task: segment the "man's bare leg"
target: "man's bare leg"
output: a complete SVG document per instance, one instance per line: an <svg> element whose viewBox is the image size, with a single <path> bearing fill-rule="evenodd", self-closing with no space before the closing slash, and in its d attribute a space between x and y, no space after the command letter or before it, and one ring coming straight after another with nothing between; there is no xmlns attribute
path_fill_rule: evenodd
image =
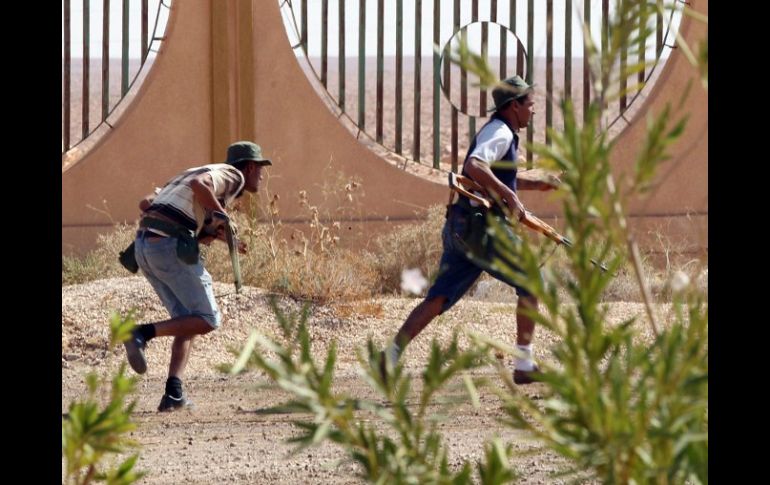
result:
<svg viewBox="0 0 770 485"><path fill-rule="evenodd" d="M207 334L214 329L205 319L199 316L182 316L148 325L155 337L174 336L171 349L171 358L169 364L168 378L166 382L165 392L157 411L170 411L184 407L190 404L183 392L181 379L183 375L192 350L194 338L198 335Z"/></svg>
<svg viewBox="0 0 770 485"><path fill-rule="evenodd" d="M169 365L169 371L168 376L181 379L187 364L192 349L195 336L179 336L174 338L171 349L171 357Z"/></svg>
<svg viewBox="0 0 770 485"><path fill-rule="evenodd" d="M153 324L155 327L155 336L158 337L164 336L189 337L206 334L214 329L206 320L199 316L182 316L159 322Z"/></svg>
<svg viewBox="0 0 770 485"><path fill-rule="evenodd" d="M181 378L188 361L192 348L193 341L196 336L205 334L210 332L214 329L206 320L199 316L184 316L162 321L154 324L156 333L156 337L167 336L175 336L171 349L171 357L169 365L169 377L174 377Z"/></svg>
<svg viewBox="0 0 770 485"><path fill-rule="evenodd" d="M517 329L517 345L529 345L533 339L535 327L535 323L533 319L528 316L527 312L537 311L538 307L538 302L536 297L532 296L518 298L516 315Z"/></svg>
<svg viewBox="0 0 770 485"><path fill-rule="evenodd" d="M517 355L514 356L514 381L518 384L527 384L535 381L531 373L538 370L538 369L532 358L532 354L531 343L534 336L535 322L529 315L538 309L538 302L535 296L518 297L516 317L517 321Z"/></svg>
<svg viewBox="0 0 770 485"><path fill-rule="evenodd" d="M430 299L425 299L416 307L412 311L398 332L393 342L386 351L391 363L395 364L404 348L437 316L441 313L442 308L446 298L441 296Z"/></svg>
<svg viewBox="0 0 770 485"><path fill-rule="evenodd" d="M442 307L447 298L443 297L437 297L430 300L426 299L414 308L398 332L394 340L402 349L412 340L437 316L441 313Z"/></svg>
<svg viewBox="0 0 770 485"><path fill-rule="evenodd" d="M156 337L171 336L176 337L172 346L172 356L169 368L169 377L177 377L183 372L186 365L191 347L192 337L208 333L214 329L203 317L191 315L173 318L152 324L141 325L134 330L132 337L125 344L129 362L134 370L141 375L146 371L146 360L144 356L144 349L146 342Z"/></svg>

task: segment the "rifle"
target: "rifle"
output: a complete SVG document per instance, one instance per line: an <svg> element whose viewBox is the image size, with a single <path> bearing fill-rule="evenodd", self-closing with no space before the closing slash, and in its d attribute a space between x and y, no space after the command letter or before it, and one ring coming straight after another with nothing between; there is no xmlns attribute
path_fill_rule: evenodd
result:
<svg viewBox="0 0 770 485"><path fill-rule="evenodd" d="M497 203L489 197L485 189L475 181L465 176L450 172L449 175L449 187L456 192L476 202L488 210L490 209ZM518 218L519 222L533 230L544 235L559 244L569 248L573 247L572 241L566 237L560 234L552 227L529 211L523 211ZM592 259L591 259L592 264L599 267L602 271L607 271L607 266ZM506 222L511 223L506 218ZM478 193L470 192L474 191Z"/></svg>
<svg viewBox="0 0 770 485"><path fill-rule="evenodd" d="M224 226L225 236L233 269L235 279L234 284L235 284L236 294L240 292L242 285L242 280L238 252L238 240L229 216L219 211L213 211L211 216L224 221Z"/></svg>

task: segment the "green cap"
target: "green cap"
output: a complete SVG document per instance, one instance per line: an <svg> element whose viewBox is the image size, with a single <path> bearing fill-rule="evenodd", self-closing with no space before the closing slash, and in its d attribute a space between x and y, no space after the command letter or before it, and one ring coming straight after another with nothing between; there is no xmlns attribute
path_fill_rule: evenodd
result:
<svg viewBox="0 0 770 485"><path fill-rule="evenodd" d="M536 84L528 85L520 76L516 75L500 82L492 91L492 95L495 105L496 106L488 111L496 111L502 108L511 101L521 98L533 91L533 87Z"/></svg>
<svg viewBox="0 0 770 485"><path fill-rule="evenodd" d="M250 141L239 141L230 145L227 150L227 160L223 163L231 164L231 165L241 161L252 161L256 162L260 165L272 165L271 160L267 159L262 156L262 151L260 146Z"/></svg>

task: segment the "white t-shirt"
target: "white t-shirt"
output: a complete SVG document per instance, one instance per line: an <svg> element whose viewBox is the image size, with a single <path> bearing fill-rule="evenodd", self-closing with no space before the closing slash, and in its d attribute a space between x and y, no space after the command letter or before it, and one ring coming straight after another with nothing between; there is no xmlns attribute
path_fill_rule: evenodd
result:
<svg viewBox="0 0 770 485"><path fill-rule="evenodd" d="M513 132L506 126L504 122L498 119L493 119L480 130L476 137L476 145L470 156L486 163L490 165L495 162L502 160L510 148L514 138Z"/></svg>
<svg viewBox="0 0 770 485"><path fill-rule="evenodd" d="M494 163L503 159L509 150L514 139L514 135L504 122L498 119L493 119L480 130L476 137L476 145L474 149L470 154L469 158L472 157L482 161L491 166ZM478 207L478 204L475 200L470 200L471 207Z"/></svg>

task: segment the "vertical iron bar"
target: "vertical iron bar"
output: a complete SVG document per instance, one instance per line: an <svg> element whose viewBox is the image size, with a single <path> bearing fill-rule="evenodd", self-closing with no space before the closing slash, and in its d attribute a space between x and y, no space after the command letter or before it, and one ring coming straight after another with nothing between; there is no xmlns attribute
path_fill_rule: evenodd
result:
<svg viewBox="0 0 770 485"><path fill-rule="evenodd" d="M517 0L509 0L509 29L516 35L516 12ZM501 44L503 48L502 50L501 57L505 60L501 64L501 71L500 76L502 80L508 77L507 70L507 40ZM518 51L518 41L514 47ZM514 40L517 41L518 37L514 37ZM517 68L512 66L515 70Z"/></svg>
<svg viewBox="0 0 770 485"><path fill-rule="evenodd" d="M641 16L639 30L639 49L638 60L641 66L641 70L638 74L638 82L639 86L636 92L641 91L643 83L645 82L646 68L646 43L648 31L647 32L648 14L646 3L642 3L640 7L640 12Z"/></svg>
<svg viewBox="0 0 770 485"><path fill-rule="evenodd" d="M534 76L534 21L534 0L528 0L527 17L527 68L526 79L529 85L533 82Z"/></svg>
<svg viewBox="0 0 770 485"><path fill-rule="evenodd" d="M433 54L433 85L432 89L433 93L433 167L437 169L440 167L440 57L434 47ZM440 0L434 0L433 33L433 40L434 46L439 45L440 39Z"/></svg>
<svg viewBox="0 0 770 485"><path fill-rule="evenodd" d="M345 0L339 0L339 6L338 10L339 14L339 42L338 55L339 87L338 104L343 113L345 110L345 95L346 73L345 42Z"/></svg>
<svg viewBox="0 0 770 485"><path fill-rule="evenodd" d="M148 0L142 0L141 7L141 64L144 65L147 56L149 51L148 36L148 12L149 8L148 4Z"/></svg>
<svg viewBox="0 0 770 485"><path fill-rule="evenodd" d="M601 41L602 57L607 52L609 39L608 37L609 33L609 0L602 0L601 35Z"/></svg>
<svg viewBox="0 0 770 485"><path fill-rule="evenodd" d="M125 96L128 90L129 84L129 0L123 0L122 7L122 67L121 96Z"/></svg>
<svg viewBox="0 0 770 485"><path fill-rule="evenodd" d="M583 118L585 122L588 118L588 116L590 101L590 76L589 53L586 45L584 41L583 56ZM591 7L591 0L584 0L584 23L590 31Z"/></svg>
<svg viewBox="0 0 770 485"><path fill-rule="evenodd" d="M602 0L602 58L606 58L608 50L610 49L609 28L609 0ZM604 86L603 93L601 93L601 98L602 108L605 109L609 106L606 97L606 86ZM603 77L609 77L609 74L602 74Z"/></svg>
<svg viewBox="0 0 770 485"><path fill-rule="evenodd" d="M106 120L109 112L109 73L110 69L109 44L109 16L110 0L103 0L103 4L102 53L102 121Z"/></svg>
<svg viewBox="0 0 770 485"><path fill-rule="evenodd" d="M527 23L527 28L528 32L527 37L527 83L532 85L534 78L534 0L528 0ZM527 129L527 143L531 145L533 141L534 131L534 114L530 119ZM532 168L532 159L533 155L531 150L527 150L527 167L528 169Z"/></svg>
<svg viewBox="0 0 770 485"><path fill-rule="evenodd" d="M321 82L324 88L327 88L328 78L328 57L327 59L328 51L328 0L322 0L322 16L321 23L322 21L321 48Z"/></svg>
<svg viewBox="0 0 770 485"><path fill-rule="evenodd" d="M482 34L481 55L485 62L488 62L488 34L489 24L486 22L482 22ZM486 115L487 103L487 96L486 89L481 85L479 93L479 116L483 117Z"/></svg>
<svg viewBox="0 0 770 485"><path fill-rule="evenodd" d="M572 4L572 0L566 0L565 11L565 76L564 81L565 85L564 92L565 99L571 99L572 81L572 15L573 11Z"/></svg>
<svg viewBox="0 0 770 485"><path fill-rule="evenodd" d="M500 47L499 74L499 78L504 79L506 78L507 62L507 39L506 30L501 28L500 31ZM510 30L515 30L513 25L509 25Z"/></svg>
<svg viewBox="0 0 770 485"><path fill-rule="evenodd" d="M421 91L421 46L422 0L415 0L415 38L414 61L414 91L413 142L412 154L415 161L420 161L420 137L421 133L420 129Z"/></svg>
<svg viewBox="0 0 770 485"><path fill-rule="evenodd" d="M451 114L451 168L453 172L457 172L458 164L458 111L453 104ZM453 19L453 33L455 34L459 31L460 19L460 5L459 0L454 0ZM461 88L461 97L463 92ZM462 73L461 75L461 81L462 79Z"/></svg>
<svg viewBox="0 0 770 485"><path fill-rule="evenodd" d="M547 0L546 5L547 12L546 13L546 144L550 146L551 142L550 135L548 129L552 127L553 119L553 0Z"/></svg>
<svg viewBox="0 0 770 485"><path fill-rule="evenodd" d="M461 110L464 114L469 115L468 104L468 86L467 71L464 66L461 66ZM475 23L478 19L478 0L472 0L471 9L471 21ZM461 33L461 39L467 46L469 30L466 27Z"/></svg>
<svg viewBox="0 0 770 485"><path fill-rule="evenodd" d="M308 56L308 39L307 6L307 0L301 0L301 45L305 55Z"/></svg>
<svg viewBox="0 0 770 485"><path fill-rule="evenodd" d="M89 132L90 90L90 0L83 0L83 57L82 65L83 69L82 80L82 95L81 99L82 115L81 123L82 129L81 135L81 140L86 138Z"/></svg>
<svg viewBox="0 0 770 485"><path fill-rule="evenodd" d="M403 77L402 67L403 61L403 0L396 0L396 84L395 88L396 92L395 107L395 150L397 154L402 155L402 108L403 86L402 87Z"/></svg>
<svg viewBox="0 0 770 485"><path fill-rule="evenodd" d="M663 47L663 17L662 12L658 9L656 16L656 61L660 57Z"/></svg>
<svg viewBox="0 0 770 485"><path fill-rule="evenodd" d="M524 78L529 78L529 75L525 73L524 62L528 57L522 44L519 40L517 43L517 51L516 58L517 60L516 65L516 69L515 74L519 75Z"/></svg>
<svg viewBox="0 0 770 485"><path fill-rule="evenodd" d="M487 48L488 22L482 22L481 56L486 62L488 55ZM469 141L469 147L476 133L476 117L467 112L468 118ZM484 88L480 86L479 91L479 109L481 113L480 116L484 116L484 112L486 107L486 94ZM477 0L474 0L472 11L472 22L478 22L478 4Z"/></svg>
<svg viewBox="0 0 770 485"><path fill-rule="evenodd" d="M452 109L451 126L451 169L454 173L458 171L458 111L453 105Z"/></svg>
<svg viewBox="0 0 770 485"><path fill-rule="evenodd" d="M384 0L378 0L377 15L377 77L376 100L376 141L381 144L383 140L383 84L384 62L383 57L384 41Z"/></svg>
<svg viewBox="0 0 770 485"><path fill-rule="evenodd" d="M365 130L365 56L366 21L365 17L366 5L366 0L359 0L359 28L358 37L359 41L358 62L358 129Z"/></svg>
<svg viewBox="0 0 770 485"><path fill-rule="evenodd" d="M627 98L626 94L627 86L627 42L621 42L620 63L620 74L619 72L620 80L619 86L620 92L620 98L619 103L620 113L626 112L627 104ZM618 6L623 12L624 4L623 0L619 0Z"/></svg>
<svg viewBox="0 0 770 485"><path fill-rule="evenodd" d="M64 122L63 130L64 152L68 151L70 147L70 133L71 115L70 111L71 85L71 9L70 0L63 0L64 18L64 73L64 83L63 104L64 114L63 112Z"/></svg>

